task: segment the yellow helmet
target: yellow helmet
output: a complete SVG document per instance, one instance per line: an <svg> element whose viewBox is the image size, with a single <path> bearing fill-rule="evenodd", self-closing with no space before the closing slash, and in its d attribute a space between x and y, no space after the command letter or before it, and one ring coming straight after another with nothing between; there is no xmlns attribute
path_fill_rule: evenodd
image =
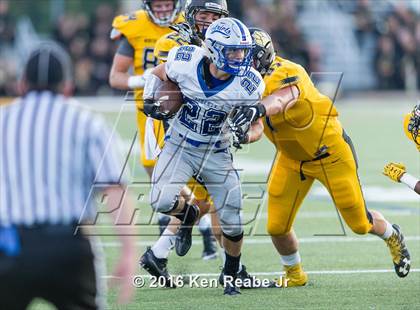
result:
<svg viewBox="0 0 420 310"><path fill-rule="evenodd" d="M404 119L404 131L408 138L416 143L417 148L420 150L420 137L419 133L420 129L420 105L416 105L411 113L406 115Z"/></svg>

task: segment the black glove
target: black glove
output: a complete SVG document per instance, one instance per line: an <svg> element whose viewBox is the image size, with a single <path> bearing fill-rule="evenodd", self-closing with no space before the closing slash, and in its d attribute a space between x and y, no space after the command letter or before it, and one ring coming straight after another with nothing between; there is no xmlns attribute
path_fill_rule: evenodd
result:
<svg viewBox="0 0 420 310"><path fill-rule="evenodd" d="M143 112L148 116L158 120L164 120L170 118L167 114L161 112L159 103L154 101L153 99L145 99L144 102Z"/></svg>
<svg viewBox="0 0 420 310"><path fill-rule="evenodd" d="M233 135L233 146L238 149L242 149L241 144L245 144L249 142L249 137L248 132L250 128L250 127L249 123L243 126L237 126L233 123L231 119L228 119L228 124L229 128Z"/></svg>
<svg viewBox="0 0 420 310"><path fill-rule="evenodd" d="M266 114L266 110L263 104L258 103L260 104L249 106L245 106L239 107L235 109L232 117L232 121L235 126L239 127L247 123L251 123L254 122Z"/></svg>
<svg viewBox="0 0 420 310"><path fill-rule="evenodd" d="M187 22L183 22L183 23L174 24L169 26L170 28L178 33L182 40L186 41L190 44L198 46L202 46L202 41L199 37L197 33L191 27Z"/></svg>
<svg viewBox="0 0 420 310"><path fill-rule="evenodd" d="M236 131L232 133L236 136L235 137L233 142L233 146L238 149L242 149L241 144L245 144L248 143L249 139L249 136L247 130L246 132L241 128L243 127L237 127Z"/></svg>

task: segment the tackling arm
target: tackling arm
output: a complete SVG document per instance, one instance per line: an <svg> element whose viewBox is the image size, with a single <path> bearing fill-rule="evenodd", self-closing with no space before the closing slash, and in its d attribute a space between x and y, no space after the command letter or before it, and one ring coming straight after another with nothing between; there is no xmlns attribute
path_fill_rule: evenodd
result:
<svg viewBox="0 0 420 310"><path fill-rule="evenodd" d="M241 126L247 123L251 123L256 121L260 118L264 116L269 116L284 112L294 106L299 96L299 90L295 85L283 88L277 90L270 95L264 98L261 102L256 105L242 107L242 108L238 110L232 120L235 126Z"/></svg>
<svg viewBox="0 0 420 310"><path fill-rule="evenodd" d="M299 96L299 89L295 85L283 88L277 90L262 100L261 104L264 105L266 111L266 115L269 116L284 112L294 106Z"/></svg>
<svg viewBox="0 0 420 310"><path fill-rule="evenodd" d="M262 136L264 131L264 127L262 119L261 118L256 121L257 122L252 123L252 124L249 131L248 132L248 138L246 143L252 143L258 141Z"/></svg>

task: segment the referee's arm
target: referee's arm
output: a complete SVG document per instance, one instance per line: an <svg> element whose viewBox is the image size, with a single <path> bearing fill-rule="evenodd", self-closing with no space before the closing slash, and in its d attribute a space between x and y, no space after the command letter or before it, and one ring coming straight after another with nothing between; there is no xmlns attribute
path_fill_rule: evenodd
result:
<svg viewBox="0 0 420 310"><path fill-rule="evenodd" d="M104 184L103 193L107 198L107 207L113 218L115 224L118 221L127 223L132 216L134 209L134 204L126 188L128 177L124 171L124 160L120 153L121 147L121 142L117 133L110 130L102 118L96 118L91 125L91 129L89 133L88 152L88 157L94 170L96 184ZM134 239L135 234L135 227L132 227L133 231L128 237L126 225L115 225L116 232L122 244L122 249L119 260L115 268L113 275L113 283L120 283L119 298L119 303L127 303L131 298L135 288L132 284L132 277L135 273L137 265L137 251ZM111 212L118 209L118 212Z"/></svg>

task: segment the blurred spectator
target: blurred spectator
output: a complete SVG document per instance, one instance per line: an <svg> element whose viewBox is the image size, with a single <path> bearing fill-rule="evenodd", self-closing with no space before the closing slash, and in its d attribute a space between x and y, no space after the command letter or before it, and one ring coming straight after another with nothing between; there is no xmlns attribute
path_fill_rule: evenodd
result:
<svg viewBox="0 0 420 310"><path fill-rule="evenodd" d="M2 44L12 44L14 39L14 33L15 23L13 19L9 13L9 1L7 0L0 0L0 41Z"/></svg>
<svg viewBox="0 0 420 310"><path fill-rule="evenodd" d="M316 63L318 58L316 54L311 54L315 49L309 48L304 37L297 24L296 18L297 10L297 2L293 0L274 1L266 0L246 0L241 2L242 4L243 19L248 25L257 26L267 31L271 34L274 44L279 56L283 57L300 64L309 72L316 71L318 67Z"/></svg>
<svg viewBox="0 0 420 310"><path fill-rule="evenodd" d="M112 91L108 84L108 77L114 51L114 47L109 38L111 27L115 12L111 5L105 4L98 5L90 19L83 13L75 15L64 15L59 18L54 30L55 39L65 46L68 50L75 64L76 93L79 95L112 94Z"/></svg>
<svg viewBox="0 0 420 310"><path fill-rule="evenodd" d="M371 13L370 0L359 0L357 3L356 9L354 13L355 21L355 33L358 44L361 49L365 45L366 41L372 40L376 40L378 35L376 29L374 21Z"/></svg>
<svg viewBox="0 0 420 310"><path fill-rule="evenodd" d="M0 0L0 96L6 96L15 93L16 78L16 74L17 70L15 62L10 60L10 55L13 54L13 48L15 33L15 22L9 12L9 0Z"/></svg>
<svg viewBox="0 0 420 310"><path fill-rule="evenodd" d="M420 88L420 54L416 51L420 43L420 22L418 14L411 9L406 1L395 1L393 6L390 1L362 0L353 1L343 0L328 0L330 5L354 17L354 34L360 51L373 51L368 54L374 64L379 89L397 89L412 88L415 81ZM81 12L74 14L66 13L58 18L51 33L52 37L63 45L69 52L75 64L76 94L81 95L112 94L117 92L108 86L108 74L116 47L109 39L112 21L117 14L114 7L106 3L98 4L92 14ZM303 0L228 0L232 16L242 19L247 25L259 27L271 33L278 55L303 65L308 72L318 72L323 70L320 60L323 56L321 46L312 43L311 37L306 37L297 21L303 9L315 10L319 2ZM0 0L0 96L15 94L16 73L18 65L12 61L10 55L14 53L15 23L8 7L14 3L7 0Z"/></svg>
<svg viewBox="0 0 420 310"><path fill-rule="evenodd" d="M398 3L386 19L381 36L378 41L376 59L376 71L378 75L379 85L380 89L402 89L407 88L410 80L417 79L418 84L420 79L419 72L419 56L417 51L417 47L419 42L418 37L416 41L416 29L419 23L417 14L402 3Z"/></svg>

